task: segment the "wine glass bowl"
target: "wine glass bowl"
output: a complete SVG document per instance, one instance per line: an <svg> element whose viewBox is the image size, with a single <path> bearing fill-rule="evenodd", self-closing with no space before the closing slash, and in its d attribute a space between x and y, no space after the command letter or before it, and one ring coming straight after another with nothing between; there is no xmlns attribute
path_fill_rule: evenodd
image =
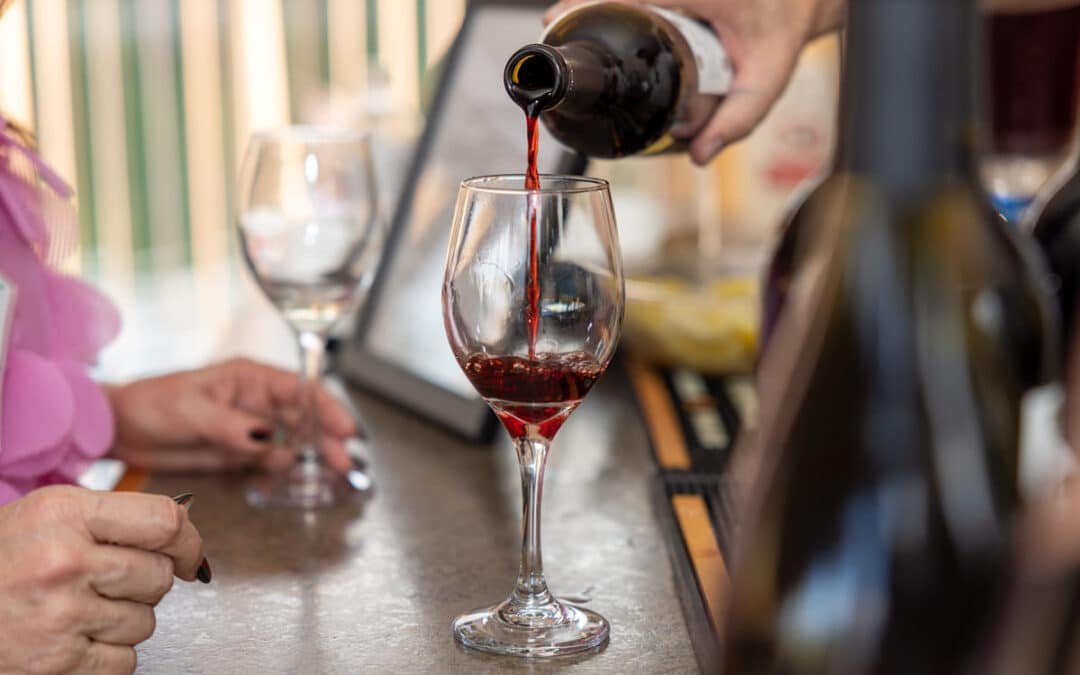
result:
<svg viewBox="0 0 1080 675"><path fill-rule="evenodd" d="M608 640L609 624L597 613L556 600L546 587L540 554L539 514L543 472L550 441L608 366L618 341L625 302L622 266L607 182L584 177L542 176L539 189L526 189L524 175L479 177L463 182L456 206L443 289L444 321L450 345L464 373L495 412L514 441L521 467L524 502L522 560L515 589L505 602L458 617L453 634L463 645L491 652L531 657L567 654L596 647Z"/></svg>
<svg viewBox="0 0 1080 675"><path fill-rule="evenodd" d="M530 209L536 209L538 239L536 247L541 315L536 334L536 352L549 354L583 352L606 364L614 352L621 324L624 301L622 269L607 183L603 180L580 177L542 176L542 190L524 190L524 176L511 175L474 178L463 182L456 209L444 289L444 309L448 339L457 358L478 352L502 355L528 355L530 334L527 309L530 239Z"/></svg>
<svg viewBox="0 0 1080 675"><path fill-rule="evenodd" d="M248 486L248 502L256 506L318 507L332 505L350 492L355 482L336 475L322 464L319 453L319 430L315 405L327 335L336 322L362 301L376 267L384 239L377 206L377 191L367 135L350 129L296 126L253 134L241 171L239 212L237 221L241 250L256 283L297 335L301 353L301 420L291 439L300 460L287 474L261 477Z"/></svg>

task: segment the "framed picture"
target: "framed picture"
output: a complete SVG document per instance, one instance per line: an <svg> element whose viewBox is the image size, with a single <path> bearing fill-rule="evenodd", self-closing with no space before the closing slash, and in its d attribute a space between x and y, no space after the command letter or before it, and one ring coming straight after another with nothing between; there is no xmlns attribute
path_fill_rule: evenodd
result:
<svg viewBox="0 0 1080 675"><path fill-rule="evenodd" d="M342 341L337 359L339 371L352 384L382 396L459 435L476 440L488 439L496 428L495 418L460 370L447 341L442 321L441 288L452 217L460 181L475 175L524 172L526 165L525 115L506 95L501 77L506 60L518 47L537 40L542 30L542 14L550 2L482 0L469 4L461 30L446 58L427 120L393 217L384 258L351 338ZM585 160L567 151L542 130L539 161L541 173L582 173Z"/></svg>

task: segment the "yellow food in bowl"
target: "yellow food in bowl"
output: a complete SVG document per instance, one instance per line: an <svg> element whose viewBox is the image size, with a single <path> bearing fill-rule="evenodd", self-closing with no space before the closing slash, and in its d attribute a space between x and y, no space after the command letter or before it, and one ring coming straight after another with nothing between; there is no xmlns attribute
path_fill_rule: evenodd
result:
<svg viewBox="0 0 1080 675"><path fill-rule="evenodd" d="M635 353L653 362L665 365L688 367L711 374L742 373L752 369L757 352L760 305L757 280L746 275L720 278L698 285L676 277L631 278L627 280L627 307L624 328L624 340Z"/></svg>

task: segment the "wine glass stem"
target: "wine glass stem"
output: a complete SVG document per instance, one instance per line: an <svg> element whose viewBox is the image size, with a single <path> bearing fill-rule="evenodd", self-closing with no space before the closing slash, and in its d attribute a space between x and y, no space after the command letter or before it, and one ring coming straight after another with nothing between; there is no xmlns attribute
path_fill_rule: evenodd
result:
<svg viewBox="0 0 1080 675"><path fill-rule="evenodd" d="M514 602L531 606L548 605L552 600L543 571L541 547L541 507L544 471L549 445L548 441L540 437L523 437L515 440L521 474L523 501L522 555L517 582L513 594Z"/></svg>
<svg viewBox="0 0 1080 675"><path fill-rule="evenodd" d="M319 463L319 429L317 399L325 349L325 339L318 333L306 331L300 333L299 340L301 355L301 414L298 430L298 459L302 464L313 465Z"/></svg>

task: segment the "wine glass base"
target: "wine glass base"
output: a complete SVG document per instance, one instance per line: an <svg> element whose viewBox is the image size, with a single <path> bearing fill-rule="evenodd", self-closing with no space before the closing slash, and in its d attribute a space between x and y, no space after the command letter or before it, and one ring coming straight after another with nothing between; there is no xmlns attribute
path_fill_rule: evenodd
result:
<svg viewBox="0 0 1080 675"><path fill-rule="evenodd" d="M453 624L453 633L458 642L469 648L496 654L532 658L556 657L578 653L596 648L607 642L610 629L607 620L597 613L577 606L556 601L543 607L511 614L506 603L478 610L458 617Z"/></svg>
<svg viewBox="0 0 1080 675"><path fill-rule="evenodd" d="M371 487L371 478L359 471L351 472L359 475L343 476L320 464L299 462L285 473L261 475L253 479L246 487L245 496L249 505L256 508L282 508L307 509L332 507Z"/></svg>

